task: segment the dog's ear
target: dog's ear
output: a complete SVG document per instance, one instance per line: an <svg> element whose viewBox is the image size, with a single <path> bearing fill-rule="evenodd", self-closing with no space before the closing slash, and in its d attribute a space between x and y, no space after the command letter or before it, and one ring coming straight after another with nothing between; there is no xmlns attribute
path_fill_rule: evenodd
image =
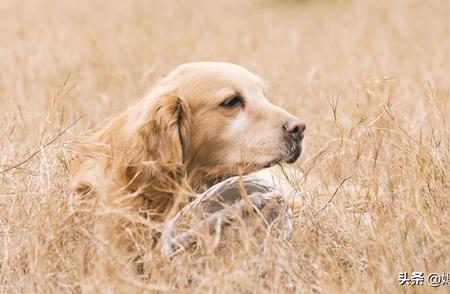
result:
<svg viewBox="0 0 450 294"><path fill-rule="evenodd" d="M183 165L189 146L189 137L191 122L190 112L189 107L185 100L172 93L167 93L154 98L145 112L144 122L139 127L139 135L146 152L152 160L158 160L163 168L175 171Z"/></svg>

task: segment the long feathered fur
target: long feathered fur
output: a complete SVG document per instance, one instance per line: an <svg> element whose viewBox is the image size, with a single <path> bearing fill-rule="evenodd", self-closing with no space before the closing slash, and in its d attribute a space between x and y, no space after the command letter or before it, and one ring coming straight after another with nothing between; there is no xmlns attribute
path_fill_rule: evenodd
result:
<svg viewBox="0 0 450 294"><path fill-rule="evenodd" d="M110 206L119 201L121 206L127 206L133 209L143 211L154 220L163 220L177 210L174 206L179 206L183 199L182 195L185 187L186 176L183 156L187 151L189 144L190 112L187 103L173 92L173 89L157 86L149 95L140 102L109 122L105 127L91 135L86 140L77 144L78 155L73 164L76 174L74 181L75 189L81 194L94 194L101 199L104 205Z"/></svg>

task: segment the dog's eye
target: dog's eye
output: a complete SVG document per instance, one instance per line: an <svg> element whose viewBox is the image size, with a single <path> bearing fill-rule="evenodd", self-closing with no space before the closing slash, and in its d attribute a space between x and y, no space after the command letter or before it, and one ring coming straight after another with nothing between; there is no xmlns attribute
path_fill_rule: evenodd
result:
<svg viewBox="0 0 450 294"><path fill-rule="evenodd" d="M243 107L244 103L243 100L243 98L239 96L235 96L227 99L223 102L221 104L222 107L230 108L239 107Z"/></svg>

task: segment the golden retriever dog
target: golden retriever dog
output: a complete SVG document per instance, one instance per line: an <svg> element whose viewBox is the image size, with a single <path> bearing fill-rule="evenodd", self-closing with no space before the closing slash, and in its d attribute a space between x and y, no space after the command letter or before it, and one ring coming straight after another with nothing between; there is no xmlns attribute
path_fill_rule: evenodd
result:
<svg viewBox="0 0 450 294"><path fill-rule="evenodd" d="M158 82L144 98L108 122L104 127L76 144L77 155L70 166L75 175L73 181L76 191L83 195L95 195L101 205L123 207L139 213L149 219L161 222L174 215L191 197L218 182L232 176L246 174L270 167L281 162L294 163L301 154L305 125L300 120L281 108L269 102L266 96L265 87L261 79L243 67L234 64L218 62L197 62L182 65Z"/></svg>

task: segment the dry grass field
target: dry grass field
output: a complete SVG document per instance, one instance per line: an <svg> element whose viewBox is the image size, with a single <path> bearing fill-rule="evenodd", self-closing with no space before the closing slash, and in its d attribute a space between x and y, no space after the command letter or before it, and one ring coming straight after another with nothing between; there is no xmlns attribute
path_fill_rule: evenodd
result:
<svg viewBox="0 0 450 294"><path fill-rule="evenodd" d="M340 293L449 292L450 286L398 286L399 272L450 272L450 85L449 81L450 31L450 6L448 1L385 0L301 1L266 0L250 1L152 1L136 0L110 1L2 0L0 7L0 293L140 293L144 292L219 293L269 293L273 292ZM141 271L133 270L135 259L105 244L90 229L97 213L82 211L69 188L67 166L73 142L81 134L119 112L146 92L153 83L179 64L199 60L228 61L243 65L264 78L269 86L271 100L306 121L305 151L295 165L285 167L300 204L296 209L294 234L286 241L270 235L262 244L256 243L243 227L239 246L225 253L206 248L169 258L141 243Z"/></svg>

